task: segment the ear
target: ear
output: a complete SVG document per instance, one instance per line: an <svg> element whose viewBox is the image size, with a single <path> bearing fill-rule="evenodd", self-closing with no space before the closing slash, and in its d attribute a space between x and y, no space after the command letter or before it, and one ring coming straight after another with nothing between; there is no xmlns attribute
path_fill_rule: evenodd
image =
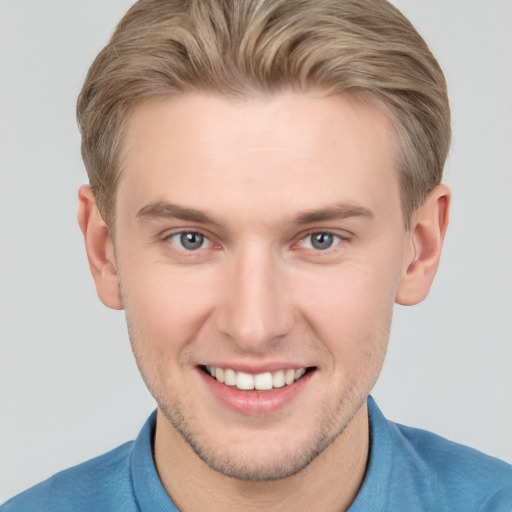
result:
<svg viewBox="0 0 512 512"><path fill-rule="evenodd" d="M438 267L443 243L448 223L450 202L450 190L444 185L439 185L432 190L423 203L415 212L412 221L407 237L402 270L395 301L402 305L414 305L424 300L428 294Z"/></svg>
<svg viewBox="0 0 512 512"><path fill-rule="evenodd" d="M122 309L123 305L120 295L113 243L108 230L98 211L95 199L90 186L84 185L79 190L78 196L79 200L78 222L83 234L90 268L100 300L107 306L113 309Z"/></svg>

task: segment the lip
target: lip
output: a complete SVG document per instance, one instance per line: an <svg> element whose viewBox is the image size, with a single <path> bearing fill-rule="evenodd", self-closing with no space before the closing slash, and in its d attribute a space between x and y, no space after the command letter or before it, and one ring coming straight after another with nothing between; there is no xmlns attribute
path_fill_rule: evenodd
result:
<svg viewBox="0 0 512 512"><path fill-rule="evenodd" d="M220 383L198 367L198 373L210 392L221 405L235 412L249 416L263 416L275 413L283 409L295 399L309 382L316 371L310 371L292 384L266 391L258 391L254 390L248 391L242 390ZM252 365L249 373L257 373ZM242 367L237 366L237 370L244 371ZM273 371L266 365L266 371ZM275 369L283 369L282 365Z"/></svg>

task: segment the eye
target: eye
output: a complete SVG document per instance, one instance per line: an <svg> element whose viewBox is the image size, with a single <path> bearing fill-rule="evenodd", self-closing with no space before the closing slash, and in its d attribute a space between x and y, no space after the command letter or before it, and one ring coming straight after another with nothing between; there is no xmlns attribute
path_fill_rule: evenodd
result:
<svg viewBox="0 0 512 512"><path fill-rule="evenodd" d="M313 232L308 234L305 238L301 240L301 246L307 249L311 249L315 250L320 251L328 250L342 241L341 237L328 232Z"/></svg>
<svg viewBox="0 0 512 512"><path fill-rule="evenodd" d="M199 233L186 231L187 232L179 232L172 235L168 237L168 240L174 245L183 250L188 251L196 251L210 246L210 241L203 235Z"/></svg>

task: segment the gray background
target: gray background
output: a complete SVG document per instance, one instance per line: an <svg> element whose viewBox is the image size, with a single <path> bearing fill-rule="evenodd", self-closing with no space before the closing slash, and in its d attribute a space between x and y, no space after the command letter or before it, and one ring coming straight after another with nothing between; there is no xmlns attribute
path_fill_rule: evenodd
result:
<svg viewBox="0 0 512 512"><path fill-rule="evenodd" d="M154 404L139 376L131 354L122 312L109 311L97 300L76 221L76 190L85 180L74 114L75 100L88 67L131 2L127 0L0 0L0 501L66 467L92 457L135 437ZM449 0L399 0L395 2L419 29L446 70L453 110L454 141L445 179L454 192L452 218L439 275L428 300L413 308L397 307L388 358L374 395L389 419L428 429L512 462L512 158L512 0Z"/></svg>

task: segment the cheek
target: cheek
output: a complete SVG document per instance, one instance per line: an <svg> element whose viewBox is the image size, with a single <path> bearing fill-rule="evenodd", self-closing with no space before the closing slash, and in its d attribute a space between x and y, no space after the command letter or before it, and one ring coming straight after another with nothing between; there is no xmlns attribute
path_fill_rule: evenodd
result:
<svg viewBox="0 0 512 512"><path fill-rule="evenodd" d="M380 354L385 349L388 339L392 313L399 273L397 265L385 269L371 263L359 264L334 270L320 278L312 279L302 293L301 313L320 339L330 346L331 351L345 358L356 360L358 356L375 351Z"/></svg>
<svg viewBox="0 0 512 512"><path fill-rule="evenodd" d="M168 268L162 267L151 268L137 274L130 274L121 280L121 291L126 312L130 320L132 330L135 338L162 350L180 346L193 339L210 313L212 304L214 300L211 293L214 288L207 280L206 276L196 274L177 271L170 273Z"/></svg>
<svg viewBox="0 0 512 512"><path fill-rule="evenodd" d="M341 390L346 400L350 395L357 403L370 393L380 373L387 349L393 305L389 292L378 297L379 291L360 280L356 282L346 279L335 297L332 292L329 297L324 297L321 305L317 303L317 313L314 319L310 319L309 324L313 326L317 338L322 344L331 362L324 368L332 380L335 389ZM339 400L339 395L333 392L333 400Z"/></svg>

